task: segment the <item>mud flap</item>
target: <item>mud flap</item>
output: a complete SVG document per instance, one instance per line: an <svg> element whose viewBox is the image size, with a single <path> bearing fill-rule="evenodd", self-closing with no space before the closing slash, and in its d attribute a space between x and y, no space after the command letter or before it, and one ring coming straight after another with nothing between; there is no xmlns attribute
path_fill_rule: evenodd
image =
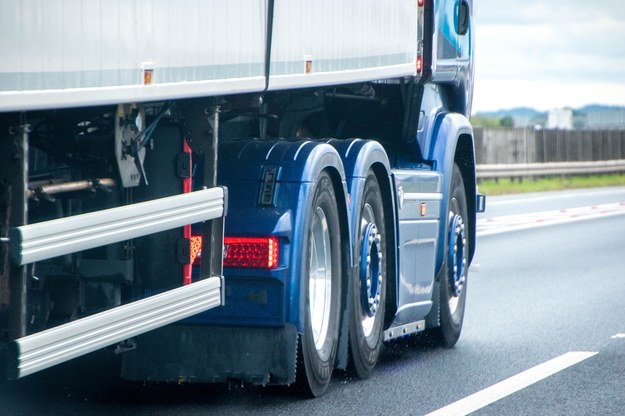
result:
<svg viewBox="0 0 625 416"><path fill-rule="evenodd" d="M139 336L136 340L137 348L124 354L122 365L122 377L129 380L142 381L203 382L224 382L230 380L237 380L257 385L277 384L284 385L292 384L295 380L297 341L297 332L295 326L287 323L284 327L276 328L173 325Z"/></svg>
<svg viewBox="0 0 625 416"><path fill-rule="evenodd" d="M433 283L432 302L433 301L432 307L429 312L425 319L426 321L425 325L426 329L428 329L440 327L441 323L440 320L440 290L441 274L440 271L438 275ZM445 263L442 267L446 267Z"/></svg>

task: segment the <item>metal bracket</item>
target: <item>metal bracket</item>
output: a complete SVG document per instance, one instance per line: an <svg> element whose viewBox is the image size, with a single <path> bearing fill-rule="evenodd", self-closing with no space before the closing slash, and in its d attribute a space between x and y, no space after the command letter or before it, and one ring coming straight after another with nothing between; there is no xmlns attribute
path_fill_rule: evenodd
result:
<svg viewBox="0 0 625 416"><path fill-rule="evenodd" d="M145 128L145 112L143 107L137 107L136 105L120 104L117 110L115 128L115 154L123 187L125 188L138 186L142 177L147 181L143 167L146 151L145 147L137 145L136 139Z"/></svg>
<svg viewBox="0 0 625 416"><path fill-rule="evenodd" d="M394 327L384 331L384 342L399 338L425 330L425 320L419 321Z"/></svg>

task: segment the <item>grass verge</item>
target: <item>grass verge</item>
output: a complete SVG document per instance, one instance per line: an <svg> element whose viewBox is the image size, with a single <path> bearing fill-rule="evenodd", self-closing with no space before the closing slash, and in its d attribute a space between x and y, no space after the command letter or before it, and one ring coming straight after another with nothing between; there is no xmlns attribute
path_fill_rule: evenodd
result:
<svg viewBox="0 0 625 416"><path fill-rule="evenodd" d="M625 174L607 174L605 175L595 175L539 178L523 178L501 179L497 181L493 179L487 179L479 181L479 192L492 196L497 195L538 192L601 187L618 186L625 186Z"/></svg>

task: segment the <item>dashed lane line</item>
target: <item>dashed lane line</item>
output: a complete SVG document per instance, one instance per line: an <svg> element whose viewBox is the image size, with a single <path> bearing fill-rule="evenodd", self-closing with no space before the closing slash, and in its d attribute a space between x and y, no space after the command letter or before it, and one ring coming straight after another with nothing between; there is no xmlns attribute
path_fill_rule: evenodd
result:
<svg viewBox="0 0 625 416"><path fill-rule="evenodd" d="M529 369L458 401L428 414L425 416L462 416L471 413L508 396L542 380L598 354L597 352L585 352L578 351L567 353Z"/></svg>
<svg viewBox="0 0 625 416"><path fill-rule="evenodd" d="M625 215L625 202L620 202L584 207L547 211L536 213L520 214L490 218L479 218L477 221L477 236L483 236L528 229L552 225L619 215Z"/></svg>

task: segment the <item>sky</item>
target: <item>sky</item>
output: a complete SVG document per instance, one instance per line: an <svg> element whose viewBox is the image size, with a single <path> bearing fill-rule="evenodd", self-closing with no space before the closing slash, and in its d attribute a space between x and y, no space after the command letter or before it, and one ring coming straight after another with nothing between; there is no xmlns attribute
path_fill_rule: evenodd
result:
<svg viewBox="0 0 625 416"><path fill-rule="evenodd" d="M530 107L542 111L565 107L578 108L588 104L625 105L625 0L473 0L476 5L476 39L475 56L476 62L473 113L520 107Z"/></svg>

